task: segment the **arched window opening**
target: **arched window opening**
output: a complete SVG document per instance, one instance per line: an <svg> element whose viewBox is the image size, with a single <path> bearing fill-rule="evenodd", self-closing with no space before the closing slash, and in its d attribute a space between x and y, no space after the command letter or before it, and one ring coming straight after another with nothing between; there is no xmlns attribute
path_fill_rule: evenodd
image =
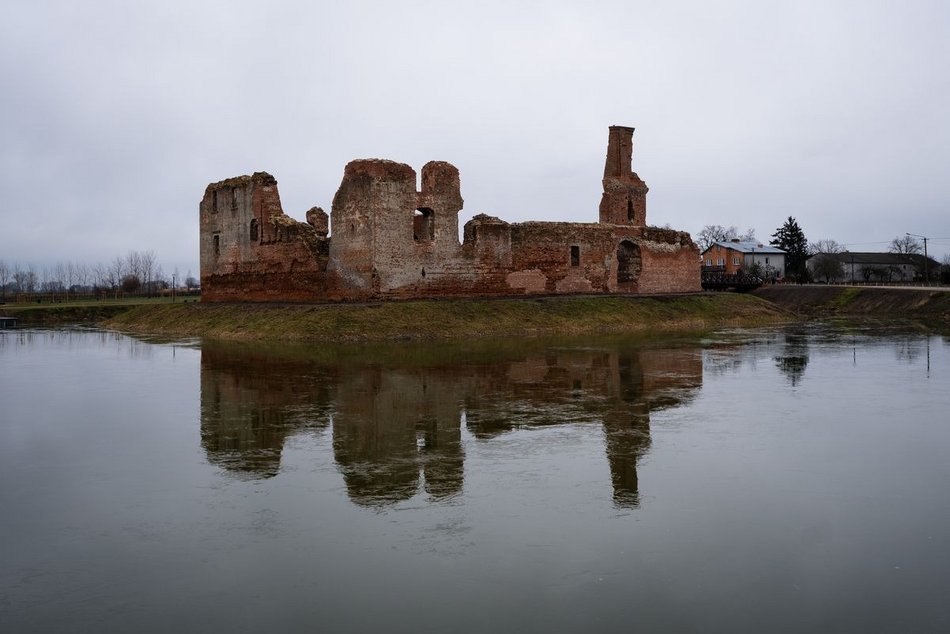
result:
<svg viewBox="0 0 950 634"><path fill-rule="evenodd" d="M255 218L250 221L250 242L257 242L259 239L259 225L258 220Z"/></svg>
<svg viewBox="0 0 950 634"><path fill-rule="evenodd" d="M642 267L641 251L639 246L630 241L625 240L620 243L617 252L618 269L617 276L617 282L623 284L634 283L638 280Z"/></svg>
<svg viewBox="0 0 950 634"><path fill-rule="evenodd" d="M434 213L432 209L428 208L418 208L413 215L413 239L417 242L432 242L434 239Z"/></svg>

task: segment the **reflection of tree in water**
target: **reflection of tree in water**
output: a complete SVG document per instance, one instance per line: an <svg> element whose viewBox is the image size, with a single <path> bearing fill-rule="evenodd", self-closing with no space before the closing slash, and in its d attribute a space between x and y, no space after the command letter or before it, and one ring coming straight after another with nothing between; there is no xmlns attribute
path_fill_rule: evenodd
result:
<svg viewBox="0 0 950 634"><path fill-rule="evenodd" d="M202 442L210 461L242 476L269 477L278 473L284 439L302 427L323 428L332 416L334 457L352 502L365 506L384 506L411 498L422 489L434 499L445 499L462 491L465 453L461 440L460 418L477 441L486 441L512 430L567 423L602 424L616 505L635 508L639 503L638 461L650 448L650 412L689 400L702 380L702 357L697 349L653 350L607 348L599 349L547 349L519 355L506 349L487 361L439 363L437 359L415 364L337 363L300 360L290 361L207 348L202 351Z"/></svg>
<svg viewBox="0 0 950 634"><path fill-rule="evenodd" d="M777 366L790 382L792 386L797 386L800 381L809 362L809 346L807 334L796 332L785 333L783 350L774 357Z"/></svg>

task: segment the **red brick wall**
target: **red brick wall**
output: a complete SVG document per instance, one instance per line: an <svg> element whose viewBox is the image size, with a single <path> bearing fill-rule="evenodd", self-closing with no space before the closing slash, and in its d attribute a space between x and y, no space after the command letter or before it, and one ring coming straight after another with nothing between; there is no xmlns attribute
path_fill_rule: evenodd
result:
<svg viewBox="0 0 950 634"><path fill-rule="evenodd" d="M458 214L463 204L458 170L448 162L434 161L423 166L420 191L416 191L416 172L408 165L376 158L349 162L328 218L333 237L327 238L327 216L316 207L307 212L308 224L293 220L283 213L275 178L262 172L209 185L200 204L202 297L208 301L303 301L493 295L596 293L666 293L700 291L698 252L686 233L646 226L646 184L631 170L633 129L616 125L610 129L599 223L507 222L481 214L465 225L465 243L458 243ZM618 277L619 266L629 271Z"/></svg>
<svg viewBox="0 0 950 634"><path fill-rule="evenodd" d="M328 290L325 272L328 254L329 239L318 236L313 226L293 220L283 213L275 179L267 173L260 172L253 175L234 178L209 185L199 206L200 226L200 253L202 296L205 301L313 301L325 298Z"/></svg>
<svg viewBox="0 0 950 634"><path fill-rule="evenodd" d="M702 265L705 266L707 259L711 260L710 266L716 267L721 265L717 264L719 257L724 260L725 273L729 274L733 274L739 271L744 265L744 255L739 251L719 245L712 245L702 256ZM738 258L738 264L734 263L736 258Z"/></svg>

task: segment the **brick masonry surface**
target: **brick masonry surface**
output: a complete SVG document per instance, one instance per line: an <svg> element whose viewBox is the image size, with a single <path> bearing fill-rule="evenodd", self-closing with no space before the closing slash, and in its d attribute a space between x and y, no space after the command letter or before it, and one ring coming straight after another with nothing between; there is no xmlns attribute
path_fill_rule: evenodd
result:
<svg viewBox="0 0 950 634"><path fill-rule="evenodd" d="M448 163L434 160L422 167L421 192L416 189L416 172L408 165L381 159L354 160L346 168L329 215L317 206L306 212L306 222L295 221L283 212L275 178L263 171L210 184L199 206L202 301L351 301L379 299L595 293L652 294L700 291L698 251L687 232L646 226L646 185L631 168L633 127L611 126L609 137L598 223L534 222L510 223L481 213L466 223L459 242L458 214L463 207L458 169Z"/></svg>

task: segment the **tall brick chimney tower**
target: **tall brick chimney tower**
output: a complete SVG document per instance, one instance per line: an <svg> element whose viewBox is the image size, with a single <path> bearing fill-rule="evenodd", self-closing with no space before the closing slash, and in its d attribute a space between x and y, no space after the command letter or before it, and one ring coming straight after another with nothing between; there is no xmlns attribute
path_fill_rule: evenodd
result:
<svg viewBox="0 0 950 634"><path fill-rule="evenodd" d="M603 194L599 211L599 219L600 223L642 226L646 225L646 195L648 188L632 169L633 139L634 128L623 126L610 126L608 145L603 181Z"/></svg>

